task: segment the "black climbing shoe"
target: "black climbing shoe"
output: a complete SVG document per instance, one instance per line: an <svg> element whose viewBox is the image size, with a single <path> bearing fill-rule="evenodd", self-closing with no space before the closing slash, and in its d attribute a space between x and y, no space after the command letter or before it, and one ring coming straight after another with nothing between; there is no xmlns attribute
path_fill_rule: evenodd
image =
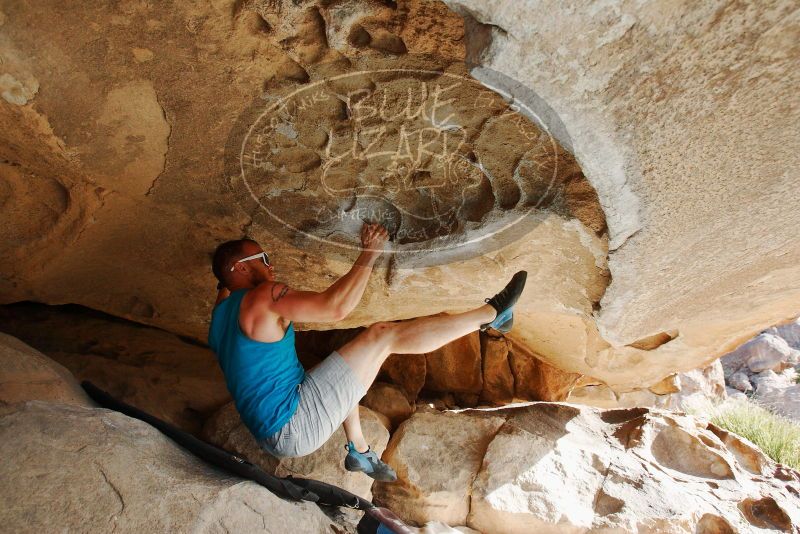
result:
<svg viewBox="0 0 800 534"><path fill-rule="evenodd" d="M503 333L509 332L513 324L513 306L517 301L523 290L526 282L527 275L527 271L518 271L512 278L505 288L495 295L494 297L485 299L497 312L495 319L489 323L482 324L479 328L483 331L492 328Z"/></svg>

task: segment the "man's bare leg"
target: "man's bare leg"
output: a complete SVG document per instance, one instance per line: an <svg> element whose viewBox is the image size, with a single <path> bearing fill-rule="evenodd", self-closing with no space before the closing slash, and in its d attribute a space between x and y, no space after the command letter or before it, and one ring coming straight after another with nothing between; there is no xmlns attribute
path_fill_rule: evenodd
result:
<svg viewBox="0 0 800 534"><path fill-rule="evenodd" d="M480 325L492 321L496 315L495 309L487 304L469 311L457 314L440 314L396 322L388 322L376 323L338 350L345 361L351 366L358 378L367 388L371 386L387 357L392 353L409 354L419 354L433 351L450 342L479 329ZM366 451L368 445L364 439L356 406L343 423L348 440L353 442L359 452Z"/></svg>
<svg viewBox="0 0 800 534"><path fill-rule="evenodd" d="M358 452L366 452L368 448L368 444L364 438L360 422L359 407L357 404L342 423L348 440L353 442Z"/></svg>

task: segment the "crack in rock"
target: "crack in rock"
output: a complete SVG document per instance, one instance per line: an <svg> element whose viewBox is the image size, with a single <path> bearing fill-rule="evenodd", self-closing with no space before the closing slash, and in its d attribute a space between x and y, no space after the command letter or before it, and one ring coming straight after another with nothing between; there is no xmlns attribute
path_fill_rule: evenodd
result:
<svg viewBox="0 0 800 534"><path fill-rule="evenodd" d="M101 465L96 463L97 466L105 482L110 486L114 493L117 497L120 503L121 507L114 515L110 520L117 516L121 515L125 509L125 503L121 493L115 485L111 482L106 473Z"/></svg>

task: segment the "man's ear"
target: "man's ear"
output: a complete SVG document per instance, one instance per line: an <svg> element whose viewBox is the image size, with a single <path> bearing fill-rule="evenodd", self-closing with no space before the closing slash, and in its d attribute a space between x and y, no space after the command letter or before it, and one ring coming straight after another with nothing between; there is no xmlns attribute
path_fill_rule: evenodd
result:
<svg viewBox="0 0 800 534"><path fill-rule="evenodd" d="M246 277L249 276L250 272L250 267L244 262L239 262L234 264L234 272L235 272Z"/></svg>

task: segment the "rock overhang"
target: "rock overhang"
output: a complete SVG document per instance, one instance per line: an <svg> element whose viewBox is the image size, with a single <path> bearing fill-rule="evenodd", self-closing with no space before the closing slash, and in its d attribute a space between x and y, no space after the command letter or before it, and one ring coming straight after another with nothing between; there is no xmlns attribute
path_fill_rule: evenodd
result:
<svg viewBox="0 0 800 534"><path fill-rule="evenodd" d="M793 260L797 247L774 253L749 240L745 250L762 251L739 268L728 237L710 245L703 232L727 236L730 201L699 210L684 191L708 192L708 182L688 182L656 162L669 160L684 170L701 164L697 151L686 148L682 162L673 149L658 157L662 139L675 142L674 129L657 118L672 101L683 116L691 115L691 97L702 93L706 77L649 103L644 94L622 92L627 65L691 56L687 32L672 56L662 55L661 38L680 22L668 17L641 35L636 20L653 22L651 11L625 12L616 26L606 15L575 22L601 29L590 56L600 61L590 66L570 57L573 36L552 26L543 33L547 40L530 44L509 9L452 1L470 11L466 21L439 3L265 5L242 3L198 10L150 8L104 14L89 6L76 10L52 9L51 39L36 42L24 29L30 14L23 7L8 8L3 29L17 79L34 76L40 89L27 104L3 107L4 122L23 126L5 134L10 142L4 150L4 177L12 204L25 195L19 166L69 193L60 216L55 193L32 201L49 229L23 227L3 284L4 302L32 298L52 303L75 302L203 339L214 292L204 263L216 242L249 233L286 260L279 274L298 287L321 289L346 269L347 253L329 258L312 241L280 239L224 160L236 121L254 100L343 75L334 91L345 95L350 74L380 64L431 70L420 58L432 54L441 63L432 70L478 80L511 97L494 101L523 103L535 113L514 110L574 152L573 171L560 176L565 194L532 217L535 226L522 238L494 244L487 253L431 265L417 253L381 265L363 304L343 327L469 307L518 268L530 271L532 292L520 303L518 340L561 369L594 376L620 390L655 383L669 373L700 366L760 329L797 312ZM514 172L504 171L496 184L481 182L462 212L460 236L516 211L525 192ZM325 161L303 150L328 141L292 125L273 163L295 175L320 171ZM530 152L498 145L510 135L496 120L483 128L461 160L473 171L484 161L502 165ZM704 27L706 12L698 8L686 22L700 47L723 46L741 26ZM111 151L140 155L137 165L105 177L87 156ZM781 69L780 43L765 39L749 71L771 61ZM346 101L306 127L348 125ZM792 218L778 208L764 210L764 235L785 236L773 222ZM417 190L394 196L396 210L411 194L424 215L436 204ZM297 184L288 176L281 208L303 206ZM80 32L106 16L109 28L98 42ZM408 224L403 245L415 245L431 226ZM350 162L361 186L369 186L373 168ZM768 179L764 202L782 192L786 180ZM724 191L753 189L735 178L716 180ZM313 223L301 228L324 236L338 228ZM665 334L671 340L646 350L640 342ZM639 68L636 79L650 89L657 80ZM697 143L710 131L705 126L686 130ZM423 184L436 183L436 171L427 174L410 175ZM780 94L780 87L764 79L763 94ZM552 21L570 21L570 15L553 7ZM756 27L768 18L757 9L750 21ZM625 39L652 39L652 50ZM70 31L58 33L58 18L70 23ZM720 309L737 310L729 319L719 319ZM370 208L355 204L349 210L357 215ZM381 82L402 88L402 77ZM375 85L373 79L361 78L361 89ZM127 111L139 98L148 105ZM6 212L11 228L20 224ZM510 75L518 82L497 82ZM667 268L670 280L657 275Z"/></svg>

